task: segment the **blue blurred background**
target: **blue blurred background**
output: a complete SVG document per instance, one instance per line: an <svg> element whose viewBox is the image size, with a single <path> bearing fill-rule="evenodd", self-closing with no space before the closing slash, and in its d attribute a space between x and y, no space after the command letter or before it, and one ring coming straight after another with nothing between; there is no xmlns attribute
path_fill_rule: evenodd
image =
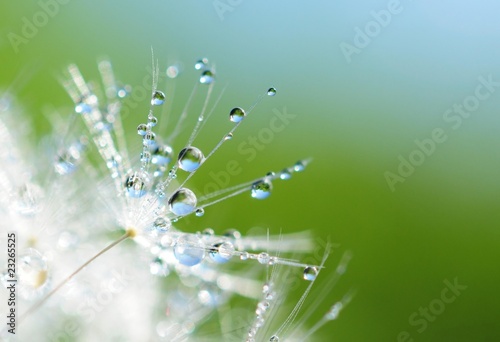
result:
<svg viewBox="0 0 500 342"><path fill-rule="evenodd" d="M182 229L197 231L209 226L218 231L234 226L244 232L255 226L267 228L274 233L311 229L320 242L329 238L336 246L327 266L332 271L344 250L351 250L355 256L345 276L331 293L319 289L310 297L324 300L317 317L352 287L359 289L356 296L337 321L323 328L318 341L449 341L498 341L500 307L498 262L500 257L500 134L500 43L499 2L485 0L478 2L454 1L304 1L108 1L42 0L38 2L3 2L0 6L0 86L5 89L23 74L26 84L15 83L14 91L36 124L40 135L48 130L43 113L47 105L68 109L72 104L57 80L68 63L76 63L89 79L97 76L96 60L108 56L120 81L132 85L140 85L151 64L151 46L162 69L181 60L184 65L172 106L179 113L193 86L196 75L191 65L202 56L216 64L218 88L228 87L212 121L200 136L200 145L209 147L229 129L226 108L249 105L271 85L279 89L276 97L265 99L228 144L210 162L214 170L224 170L227 160L236 160L242 167L242 173L230 181L234 184L291 164L300 158L315 158L305 173L295 175L288 183L276 183L272 197L259 203L244 195L209 209L204 217L190 220ZM269 123L274 109L296 115L282 132L276 132L251 163L237 148ZM144 120L148 107L147 100L125 119L131 130ZM462 286L452 302L446 304L441 296L448 282ZM195 185L202 188L204 180L194 176Z"/></svg>

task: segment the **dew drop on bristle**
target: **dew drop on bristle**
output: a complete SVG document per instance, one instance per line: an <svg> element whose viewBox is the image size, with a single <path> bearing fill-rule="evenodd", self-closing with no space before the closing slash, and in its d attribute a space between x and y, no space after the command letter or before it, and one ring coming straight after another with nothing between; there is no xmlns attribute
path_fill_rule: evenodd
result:
<svg viewBox="0 0 500 342"><path fill-rule="evenodd" d="M251 189L251 194L252 198L260 199L260 200L268 198L270 196L272 188L272 184L270 181L266 180L260 180L252 184Z"/></svg>
<svg viewBox="0 0 500 342"><path fill-rule="evenodd" d="M155 258L150 264L150 273L153 275L161 276L165 276L169 274L169 272L167 264L160 258Z"/></svg>
<svg viewBox="0 0 500 342"><path fill-rule="evenodd" d="M139 124L137 128L137 130L138 134L142 136L146 135L147 131L147 125L143 124Z"/></svg>
<svg viewBox="0 0 500 342"><path fill-rule="evenodd" d="M139 173L135 172L127 177L124 184L125 189L128 196L133 198L137 198L141 197L146 194L147 178Z"/></svg>
<svg viewBox="0 0 500 342"><path fill-rule="evenodd" d="M303 278L306 280L311 281L315 280L318 274L318 269L315 267L309 266L305 268L303 274Z"/></svg>
<svg viewBox="0 0 500 342"><path fill-rule="evenodd" d="M162 233L166 232L171 228L171 224L169 220L162 217L158 217L155 221L154 220L153 227L157 232Z"/></svg>
<svg viewBox="0 0 500 342"><path fill-rule="evenodd" d="M168 145L165 144L161 145L157 145L153 151L151 162L151 163L159 166L163 166L167 164L171 161L173 152L173 148Z"/></svg>
<svg viewBox="0 0 500 342"><path fill-rule="evenodd" d="M233 134L232 133L228 133L224 138L225 141L230 140L233 138Z"/></svg>
<svg viewBox="0 0 500 342"><path fill-rule="evenodd" d="M177 260L182 264L188 266L193 266L200 263L204 259L205 255L205 250L203 242L199 238L194 235L184 235L179 237L174 246L174 255Z"/></svg>
<svg viewBox="0 0 500 342"><path fill-rule="evenodd" d="M152 127L156 126L158 122L158 119L156 117L152 116L148 121L148 122L147 126Z"/></svg>
<svg viewBox="0 0 500 342"><path fill-rule="evenodd" d="M298 161L294 164L293 168L295 172L300 172L304 170L305 168L305 166L303 162L302 161Z"/></svg>
<svg viewBox="0 0 500 342"><path fill-rule="evenodd" d="M224 263L228 262L233 255L234 251L234 247L232 243L228 242L221 242L213 245L210 249L209 255L212 260L218 263Z"/></svg>
<svg viewBox="0 0 500 342"><path fill-rule="evenodd" d="M204 157L203 153L198 148L194 147L186 147L180 151L178 158L178 164L179 168L183 170L188 172L192 172L198 169L203 161Z"/></svg>
<svg viewBox="0 0 500 342"><path fill-rule="evenodd" d="M204 213L205 213L203 208L198 208L197 210L196 208L195 215L198 217L200 217L204 215Z"/></svg>
<svg viewBox="0 0 500 342"><path fill-rule="evenodd" d="M262 264L268 264L270 259L270 257L268 253L263 252L259 254L257 258L258 262Z"/></svg>
<svg viewBox="0 0 500 342"><path fill-rule="evenodd" d="M272 87L268 89L267 94L269 96L275 96L277 92L276 88Z"/></svg>
<svg viewBox="0 0 500 342"><path fill-rule="evenodd" d="M243 109L239 107L236 107L231 110L229 115L230 121L237 123L243 120L246 115L246 113Z"/></svg>
<svg viewBox="0 0 500 342"><path fill-rule="evenodd" d="M195 210L197 202L197 198L195 194L189 189L185 188L182 188L177 191L169 198L168 203L171 212L178 216L183 216L191 213Z"/></svg>
<svg viewBox="0 0 500 342"><path fill-rule="evenodd" d="M211 71L209 70L205 70L201 75L199 81L199 82L203 84L209 84L213 83L215 79L215 74Z"/></svg>
<svg viewBox="0 0 500 342"><path fill-rule="evenodd" d="M291 178L292 176L291 172L287 169L282 170L279 174L279 178L282 180L287 180Z"/></svg>
<svg viewBox="0 0 500 342"><path fill-rule="evenodd" d="M164 93L161 91L157 90L153 93L151 101L151 105L156 105L154 106L162 105L165 101L166 97Z"/></svg>
<svg viewBox="0 0 500 342"><path fill-rule="evenodd" d="M277 335L273 335L269 340L271 342L279 342L279 337Z"/></svg>
<svg viewBox="0 0 500 342"><path fill-rule="evenodd" d="M32 299L40 295L44 292L44 289L48 283L48 270L46 261L42 255L37 250L30 248L27 252L23 253L18 256L17 275L20 287L20 295L26 299Z"/></svg>
<svg viewBox="0 0 500 342"><path fill-rule="evenodd" d="M208 59L206 58L202 58L196 62L194 66L196 70L200 70L204 69L207 65L208 63Z"/></svg>

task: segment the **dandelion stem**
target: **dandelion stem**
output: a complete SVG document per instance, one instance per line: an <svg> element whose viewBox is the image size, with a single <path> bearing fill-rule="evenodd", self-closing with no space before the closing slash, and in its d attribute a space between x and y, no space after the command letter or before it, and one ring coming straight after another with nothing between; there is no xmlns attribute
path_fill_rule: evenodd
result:
<svg viewBox="0 0 500 342"><path fill-rule="evenodd" d="M24 314L20 316L18 323L20 324L23 320L33 313L38 309L53 295L58 291L76 275L91 263L106 252L126 239L135 235L135 230L127 230L127 232L118 239L103 249L91 258L61 282L50 292L41 300L29 309Z"/></svg>

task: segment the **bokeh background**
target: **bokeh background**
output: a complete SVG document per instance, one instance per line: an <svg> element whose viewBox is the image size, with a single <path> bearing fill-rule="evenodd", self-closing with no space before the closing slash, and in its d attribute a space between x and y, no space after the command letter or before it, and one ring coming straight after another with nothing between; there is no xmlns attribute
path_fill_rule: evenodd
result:
<svg viewBox="0 0 500 342"><path fill-rule="evenodd" d="M271 170L277 171L303 157L315 158L305 173L295 175L288 183L276 182L274 194L262 203L243 195L207 210L206 215L183 223L186 230L237 228L244 232L253 227L269 228L272 233L312 230L319 244L329 238L336 246L327 266L332 272L343 251L350 250L355 255L346 274L332 291L322 291L319 285L310 300L322 299L317 317L351 288L357 288L357 295L338 320L323 328L317 341L396 341L405 330L414 341L499 341L500 298L498 294L500 249L500 89L494 85L488 99L478 101L475 109L454 129L454 122L445 121L444 113L474 96L481 77L500 81L500 3L493 1L367 1L165 1L67 1L27 40L13 45L11 32L23 37L24 18L32 23L46 1L34 2L3 2L0 6L0 87L11 87L37 126L38 137L49 130L44 113L49 107L69 108L72 104L57 80L68 63L76 63L88 78L95 78L97 58L110 57L119 80L133 86L140 85L151 64L151 46L163 72L170 63L184 63L172 105L174 115L182 109L197 76L191 65L202 56L216 64L218 88L228 87L214 117L200 136L198 145L207 149L230 128L226 110L236 105L247 107L271 85L278 89L278 95L261 102L232 141L221 149L210 163L214 171L223 170L228 160L237 160L243 171L230 182L236 184ZM275 109L297 116L250 161L237 151L239 146L268 125ZM442 128L447 139L391 189L385 177L386 172L397 174L401 156L405 161L418 148L414 140L429 139L436 128ZM467 288L442 310L437 305L446 280L455 281ZM427 321L424 331L409 319L430 305L443 311ZM133 129L145 119L147 100L124 119L132 131L131 139L137 139ZM342 49L347 43L358 50L348 56ZM194 177L194 185L202 188L206 178ZM363 41L358 30L371 33ZM383 25L375 24L377 14Z"/></svg>

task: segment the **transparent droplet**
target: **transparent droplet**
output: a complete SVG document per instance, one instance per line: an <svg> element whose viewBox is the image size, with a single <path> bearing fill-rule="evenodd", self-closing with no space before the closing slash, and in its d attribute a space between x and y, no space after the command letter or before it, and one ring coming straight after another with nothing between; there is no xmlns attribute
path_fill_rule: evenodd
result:
<svg viewBox="0 0 500 342"><path fill-rule="evenodd" d="M269 96L275 96L277 91L276 88L272 87L268 89L267 94Z"/></svg>
<svg viewBox="0 0 500 342"><path fill-rule="evenodd" d="M17 275L20 287L20 295L26 299L32 299L37 297L44 293L48 284L48 270L45 258L37 250L29 248L27 252L18 256L18 260Z"/></svg>
<svg viewBox="0 0 500 342"><path fill-rule="evenodd" d="M85 103L81 102L75 105L75 112L79 114L85 114L90 113L92 109L90 105L89 105Z"/></svg>
<svg viewBox="0 0 500 342"><path fill-rule="evenodd" d="M343 307L343 304L340 302L336 302L327 313L324 317L328 320L335 320L339 315Z"/></svg>
<svg viewBox="0 0 500 342"><path fill-rule="evenodd" d="M200 217L204 215L204 209L202 208L198 208L197 210L196 208L195 215L198 217Z"/></svg>
<svg viewBox="0 0 500 342"><path fill-rule="evenodd" d="M238 230L234 229L227 229L223 234L223 236L235 241L241 238L241 234Z"/></svg>
<svg viewBox="0 0 500 342"><path fill-rule="evenodd" d="M291 179L292 175L289 169L285 169L281 171L279 175L280 179L285 180Z"/></svg>
<svg viewBox="0 0 500 342"><path fill-rule="evenodd" d="M127 177L124 183L125 190L128 196L133 198L137 198L141 197L146 194L147 190L147 180L146 176L138 172L135 172Z"/></svg>
<svg viewBox="0 0 500 342"><path fill-rule="evenodd" d="M154 106L162 105L165 101L166 97L164 93L161 91L157 90L153 93L151 101L151 105L156 105Z"/></svg>
<svg viewBox="0 0 500 342"><path fill-rule="evenodd" d="M186 147L180 151L178 158L178 164L179 168L183 170L188 172L192 172L199 168L204 159L203 153L198 148L194 147Z"/></svg>
<svg viewBox="0 0 500 342"><path fill-rule="evenodd" d="M161 217L158 217L154 222L153 227L156 231L160 233L164 233L168 231L171 227L171 224L169 220L165 218Z"/></svg>
<svg viewBox="0 0 500 342"><path fill-rule="evenodd" d="M151 153L149 151L145 151L141 153L141 161L145 163L149 163L151 159Z"/></svg>
<svg viewBox="0 0 500 342"><path fill-rule="evenodd" d="M215 233L213 229L211 228L206 228L201 232L203 233L201 233L204 239L209 239L214 236Z"/></svg>
<svg viewBox="0 0 500 342"><path fill-rule="evenodd" d="M243 120L246 115L246 113L243 109L239 107L236 107L231 110L229 115L230 121L237 123Z"/></svg>
<svg viewBox="0 0 500 342"><path fill-rule="evenodd" d="M257 260L258 260L259 263L264 264L268 264L270 259L269 254L265 253L266 252L261 252L258 256Z"/></svg>
<svg viewBox="0 0 500 342"><path fill-rule="evenodd" d="M266 180L260 180L252 184L251 191L251 195L253 198L260 199L265 199L269 197L271 193L272 188L272 184L270 181Z"/></svg>
<svg viewBox="0 0 500 342"><path fill-rule="evenodd" d="M315 280L318 274L318 269L315 267L309 266L304 269L303 276L305 280L311 281Z"/></svg>
<svg viewBox="0 0 500 342"><path fill-rule="evenodd" d="M294 164L293 168L295 172L299 172L304 170L305 168L305 166L303 162L302 161L298 161Z"/></svg>
<svg viewBox="0 0 500 342"><path fill-rule="evenodd" d="M224 140L228 141L226 140L231 140L233 137L233 133L228 133L224 138Z"/></svg>
<svg viewBox="0 0 500 342"><path fill-rule="evenodd" d="M160 258L155 258L150 264L150 273L154 275L161 276L165 276L169 274L169 272L167 264Z"/></svg>
<svg viewBox="0 0 500 342"><path fill-rule="evenodd" d="M179 67L176 65L172 65L167 68L166 73L167 77L172 78L176 78L178 76L179 72Z"/></svg>
<svg viewBox="0 0 500 342"><path fill-rule="evenodd" d="M173 152L173 150L171 146L164 144L160 144L162 145L156 145L155 149L153 151L152 158L151 162L156 165L163 166L167 164L171 161Z"/></svg>
<svg viewBox="0 0 500 342"><path fill-rule="evenodd" d="M279 337L277 335L273 335L269 340L271 342L279 342Z"/></svg>
<svg viewBox="0 0 500 342"><path fill-rule="evenodd" d="M69 174L75 171L79 162L82 153L86 146L80 142L78 142L71 145L66 149L61 149L58 154L55 161L54 166L55 170L58 174L63 175Z"/></svg>
<svg viewBox="0 0 500 342"><path fill-rule="evenodd" d="M199 82L203 84L211 84L215 80L215 76L213 72L209 70L207 70L203 72L200 77Z"/></svg>
<svg viewBox="0 0 500 342"><path fill-rule="evenodd" d="M249 253L247 252L242 252L240 255L240 259L243 260L247 260L249 257Z"/></svg>
<svg viewBox="0 0 500 342"><path fill-rule="evenodd" d="M171 212L179 216L183 216L191 213L195 210L197 202L196 195L189 189L185 188L181 188L171 196L168 202L169 207Z"/></svg>
<svg viewBox="0 0 500 342"><path fill-rule="evenodd" d="M182 264L188 266L193 266L200 263L204 259L205 255L205 250L203 242L199 238L194 235L187 235L187 234L178 238L174 246L174 255L177 260Z"/></svg>
<svg viewBox="0 0 500 342"><path fill-rule="evenodd" d="M129 90L128 92L127 87L121 87L123 88L118 88L117 91L117 96L120 98L124 98L129 94Z"/></svg>
<svg viewBox="0 0 500 342"><path fill-rule="evenodd" d="M200 70L204 69L207 65L208 64L208 60L207 58L203 58L199 60L195 63L195 66L194 66L196 70Z"/></svg>
<svg viewBox="0 0 500 342"><path fill-rule="evenodd" d="M154 132L150 131L149 131L144 135L143 140L143 145L147 147L152 147L156 145L156 135Z"/></svg>
<svg viewBox="0 0 500 342"><path fill-rule="evenodd" d="M139 124L137 128L137 131L139 135L144 136L146 135L147 131L147 125L145 124Z"/></svg>
<svg viewBox="0 0 500 342"><path fill-rule="evenodd" d="M149 127L153 127L157 125L158 121L158 120L155 116L151 116L148 120L148 125Z"/></svg>
<svg viewBox="0 0 500 342"><path fill-rule="evenodd" d="M210 254L211 259L218 263L224 263L228 262L233 255L234 251L234 247L232 243L226 242L221 242L213 245L210 249L209 256Z"/></svg>

